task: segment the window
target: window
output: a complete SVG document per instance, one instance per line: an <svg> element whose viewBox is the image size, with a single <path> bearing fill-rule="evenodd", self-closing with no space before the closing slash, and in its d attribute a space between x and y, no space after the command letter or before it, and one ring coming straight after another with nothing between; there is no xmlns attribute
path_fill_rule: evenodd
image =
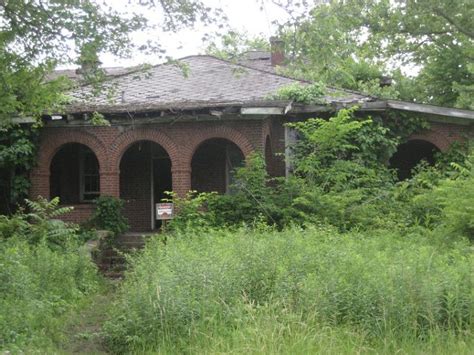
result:
<svg viewBox="0 0 474 355"><path fill-rule="evenodd" d="M100 180L99 167L98 162L93 152L88 149L81 149L80 154L80 201L90 201L100 196Z"/></svg>

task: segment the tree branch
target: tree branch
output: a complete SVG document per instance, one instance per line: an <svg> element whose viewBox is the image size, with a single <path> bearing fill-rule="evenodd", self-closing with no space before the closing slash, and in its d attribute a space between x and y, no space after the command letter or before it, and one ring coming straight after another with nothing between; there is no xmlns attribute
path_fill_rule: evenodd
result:
<svg viewBox="0 0 474 355"><path fill-rule="evenodd" d="M434 8L433 10L435 14L443 18L450 24L455 27L458 31L462 33L471 39L474 39L474 32L468 30L445 13L440 9L438 8Z"/></svg>

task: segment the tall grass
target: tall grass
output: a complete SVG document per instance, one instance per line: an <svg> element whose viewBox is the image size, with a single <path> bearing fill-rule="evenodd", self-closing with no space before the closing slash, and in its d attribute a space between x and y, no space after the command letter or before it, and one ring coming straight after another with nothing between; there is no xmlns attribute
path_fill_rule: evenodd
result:
<svg viewBox="0 0 474 355"><path fill-rule="evenodd" d="M330 228L310 227L305 229L293 228L280 232L273 231L253 232L243 229L233 232L222 231L177 233L164 244L159 237L149 243L143 253L132 258L131 266L105 329L109 346L116 352L143 351L182 352L203 352L298 353L313 352L340 353L358 351L390 352L402 347L409 349L414 344L427 351L436 346L443 346L463 353L473 344L464 342L472 332L473 302L473 257L468 243L458 242L449 246L435 242L433 238L417 231L403 237L394 232L375 232L371 235L341 234Z"/></svg>
<svg viewBox="0 0 474 355"><path fill-rule="evenodd" d="M25 348L48 347L60 332L62 324L60 317L70 309L98 286L98 277L95 268L88 255L84 252L78 251L77 244L57 250L52 249L45 243L33 245L24 240L13 237L7 240L0 240L0 348L15 352Z"/></svg>

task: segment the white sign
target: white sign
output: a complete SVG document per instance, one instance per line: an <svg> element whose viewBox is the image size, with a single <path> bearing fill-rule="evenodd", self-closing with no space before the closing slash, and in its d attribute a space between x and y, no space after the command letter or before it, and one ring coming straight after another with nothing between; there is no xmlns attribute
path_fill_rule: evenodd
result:
<svg viewBox="0 0 474 355"><path fill-rule="evenodd" d="M156 219L159 220L168 220L173 218L173 215L174 207L173 203L156 203Z"/></svg>

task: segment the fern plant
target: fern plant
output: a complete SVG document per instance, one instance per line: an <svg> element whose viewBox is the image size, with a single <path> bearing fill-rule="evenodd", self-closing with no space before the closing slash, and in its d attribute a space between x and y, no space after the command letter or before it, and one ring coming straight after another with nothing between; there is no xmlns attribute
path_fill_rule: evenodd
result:
<svg viewBox="0 0 474 355"><path fill-rule="evenodd" d="M64 222L57 218L72 211L74 207L64 207L60 206L60 201L57 196L50 201L42 197L35 201L29 200L24 200L27 206L29 211L25 216L30 225L29 230L31 231L27 235L30 242L36 244L43 242L53 249L60 248L65 248L69 244L77 240L77 234L79 227L75 224Z"/></svg>
<svg viewBox="0 0 474 355"><path fill-rule="evenodd" d="M72 245L76 245L79 241L78 226L71 223L66 223L58 219L61 215L72 211L72 207L60 207L58 197L50 201L40 197L37 201L25 200L26 209L21 209L14 215L10 217L4 216L0 216L0 239L18 238L27 240L31 245L45 244L51 249L65 249Z"/></svg>

